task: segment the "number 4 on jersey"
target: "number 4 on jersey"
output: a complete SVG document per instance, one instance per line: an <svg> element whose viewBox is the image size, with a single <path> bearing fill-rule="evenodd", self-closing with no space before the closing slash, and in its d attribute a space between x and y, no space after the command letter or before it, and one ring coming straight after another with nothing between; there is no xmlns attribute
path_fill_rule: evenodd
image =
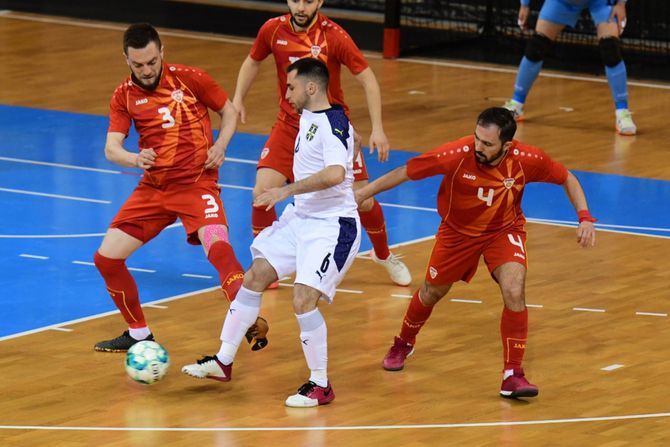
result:
<svg viewBox="0 0 670 447"><path fill-rule="evenodd" d="M484 188L480 187L478 189L478 196L477 194L478 199L482 200L482 201L486 202L487 206L492 206L494 191L494 189L490 188L486 196L484 196Z"/></svg>

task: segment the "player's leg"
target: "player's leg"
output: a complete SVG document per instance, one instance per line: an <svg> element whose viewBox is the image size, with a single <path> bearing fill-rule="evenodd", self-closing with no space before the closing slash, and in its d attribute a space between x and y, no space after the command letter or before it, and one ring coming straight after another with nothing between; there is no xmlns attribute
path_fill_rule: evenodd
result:
<svg viewBox="0 0 670 447"><path fill-rule="evenodd" d="M519 66L514 86L513 98L503 106L513 112L517 120L523 119L523 106L530 91L541 70L543 62L563 28L567 25L574 25L582 8L568 4L562 0L546 0L541 9L535 31L528 41L525 51Z"/></svg>
<svg viewBox="0 0 670 447"><path fill-rule="evenodd" d="M503 233L487 246L484 252L484 259L493 277L497 282L501 291L504 304L500 326L504 365L500 395L508 398L523 397L532 397L538 394L537 386L530 384L525 377L522 367L522 363L526 348L528 333L528 313L525 303L525 282L527 266L525 247L526 235L522 228L516 228Z"/></svg>
<svg viewBox="0 0 670 447"><path fill-rule="evenodd" d="M140 247L158 234L166 226L174 222L176 217L165 214L162 208L153 204L162 202L156 196L160 196L160 192L144 185L139 185L119 211L112 222L99 248L94 255L94 262L104 281L108 292L128 325L128 330L116 338L95 343L95 351L112 352L124 352L139 340L153 340L153 336L147 324L141 306L137 286L125 263L126 259ZM151 218L148 222L147 217Z"/></svg>
<svg viewBox="0 0 670 447"><path fill-rule="evenodd" d="M360 246L360 226L354 217L342 217L327 219L303 219L302 228L308 229L299 236L296 257L297 272L294 290L293 308L300 328L300 339L303 352L310 374L309 380L299 388L296 394L289 396L285 402L286 406L303 408L327 404L336 398L328 377L328 358L327 325L317 306L320 297L331 303L338 285L342 280L352 264Z"/></svg>
<svg viewBox="0 0 670 447"><path fill-rule="evenodd" d="M281 121L276 121L266 142L257 164L256 180L253 191L254 199L268 188L281 187L288 181L292 181L293 177L292 171L295 139L299 130ZM262 230L272 225L278 218L274 207L266 211L264 207L252 207L252 228L254 236L258 235Z"/></svg>
<svg viewBox="0 0 670 447"><path fill-rule="evenodd" d="M408 286L411 282L411 275L408 268L397 256L390 252L387 235L384 215L381 206L375 198L371 197L360 204L358 210L362 226L365 230L373 246L371 253L371 257L373 261L383 266L387 271L392 281L396 284L402 286ZM354 183L353 185L354 191L363 187L368 184L368 175L364 160L360 151L354 161Z"/></svg>
<svg viewBox="0 0 670 447"><path fill-rule="evenodd" d="M232 364L240 344L250 326L256 322L260 311L262 291L280 275L292 273L295 266L295 259L294 246L291 242L294 236L286 222L292 217L292 207L288 207L278 222L255 238L251 246L251 250L254 258L251 268L245 273L243 283L230 307L225 319L220 336L221 344L217 354L210 356L206 356L195 363L183 367L182 372L197 378L209 378L220 381L230 381L232 371Z"/></svg>
<svg viewBox="0 0 670 447"><path fill-rule="evenodd" d="M470 242L467 246L463 243L468 239L455 232L451 233L437 238L429 261L429 265L423 286L414 292L403 319L399 335L394 338L394 342L384 358L382 364L384 369L390 371L397 371L404 368L405 359L413 353L417 335L429 318L436 303L440 301L450 289L452 284L460 280L469 282L476 271L482 248L470 238Z"/></svg>
<svg viewBox="0 0 670 447"><path fill-rule="evenodd" d="M628 106L627 75L626 67L622 56L618 25L615 21L607 22L612 6L607 5L605 1L591 3L591 14L597 27L597 34L599 41L599 48L602 60L604 65L608 83L615 106L615 125L617 132L623 135L635 135L637 130L636 126L632 119L631 113Z"/></svg>
<svg viewBox="0 0 670 447"><path fill-rule="evenodd" d="M266 259L256 258L245 275L244 282L235 299L231 304L223 324L220 337L221 343L219 351L215 355L203 357L194 364L186 365L182 368L182 372L195 378L207 378L225 382L230 381L232 377L232 365L242 340L247 332L249 327L257 321L260 309L262 293L269 283L276 279L276 272Z"/></svg>

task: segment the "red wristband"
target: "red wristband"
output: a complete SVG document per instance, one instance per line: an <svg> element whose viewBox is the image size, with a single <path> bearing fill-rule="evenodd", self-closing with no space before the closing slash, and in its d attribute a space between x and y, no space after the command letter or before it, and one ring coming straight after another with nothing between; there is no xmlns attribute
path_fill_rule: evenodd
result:
<svg viewBox="0 0 670 447"><path fill-rule="evenodd" d="M598 221L590 214L589 210L581 210L577 212L578 220L580 223L584 221L593 222L591 223Z"/></svg>

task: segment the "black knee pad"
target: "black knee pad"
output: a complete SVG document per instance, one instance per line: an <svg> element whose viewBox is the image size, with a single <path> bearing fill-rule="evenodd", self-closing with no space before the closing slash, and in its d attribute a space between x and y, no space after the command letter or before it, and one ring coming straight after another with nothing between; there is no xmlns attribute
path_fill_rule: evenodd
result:
<svg viewBox="0 0 670 447"><path fill-rule="evenodd" d="M619 38L615 37L607 37L599 40L599 48L602 60L604 64L608 67L613 67L619 64L622 60L621 46L621 42Z"/></svg>
<svg viewBox="0 0 670 447"><path fill-rule="evenodd" d="M525 54L526 58L532 62L538 62L543 61L546 55L548 54L552 47L553 42L547 37L543 35L538 33L534 33L531 37L526 47Z"/></svg>

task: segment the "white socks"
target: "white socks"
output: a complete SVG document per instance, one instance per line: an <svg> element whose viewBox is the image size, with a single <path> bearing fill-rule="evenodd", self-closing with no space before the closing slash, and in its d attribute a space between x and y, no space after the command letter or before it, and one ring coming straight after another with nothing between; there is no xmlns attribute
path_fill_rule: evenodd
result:
<svg viewBox="0 0 670 447"><path fill-rule="evenodd" d="M237 294L235 300L231 303L223 325L220 338L222 342L219 352L217 353L217 357L223 364L228 365L233 362L236 353L242 340L250 326L255 323L260 311L261 293L249 290L242 286Z"/></svg>
<svg viewBox="0 0 670 447"><path fill-rule="evenodd" d="M306 361L311 373L309 380L322 387L326 387L328 383L327 372L327 327L322 315L318 308L304 314L296 315L301 331L300 336L301 344Z"/></svg>
<svg viewBox="0 0 670 447"><path fill-rule="evenodd" d="M143 340L147 338L151 333L148 327L146 326L142 328L129 328L129 335L136 340Z"/></svg>

